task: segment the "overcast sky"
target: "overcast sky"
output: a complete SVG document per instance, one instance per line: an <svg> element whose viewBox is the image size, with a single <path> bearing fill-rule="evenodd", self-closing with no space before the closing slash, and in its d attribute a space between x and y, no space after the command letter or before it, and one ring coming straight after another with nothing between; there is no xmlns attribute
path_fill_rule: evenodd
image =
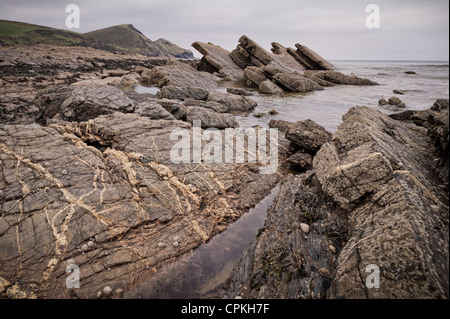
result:
<svg viewBox="0 0 450 319"><path fill-rule="evenodd" d="M201 56L190 46L194 41L211 42L229 50L235 49L241 35L245 34L269 50L271 42L278 42L286 46L294 47L295 43L306 45L328 59L427 60L449 60L449 0L443 0L317 0L313 1L293 0L132 0L125 1L107 0L72 0L66 2L58 0L39 1L31 0L1 0L0 5L0 19L14 20L65 29L66 5L73 3L80 7L81 14L80 29L71 29L78 32L86 32L119 24L131 23L151 40L164 38L182 47L192 50L196 56ZM380 7L380 29L370 29L366 27L366 6L373 3Z"/></svg>

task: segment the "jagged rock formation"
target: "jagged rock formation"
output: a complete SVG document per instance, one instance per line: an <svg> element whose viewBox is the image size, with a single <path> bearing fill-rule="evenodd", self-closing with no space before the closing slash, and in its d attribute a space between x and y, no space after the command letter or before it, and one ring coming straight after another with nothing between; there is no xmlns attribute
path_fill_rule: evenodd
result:
<svg viewBox="0 0 450 319"><path fill-rule="evenodd" d="M239 126L235 120L231 121L231 115L218 114L218 113L237 112L247 112L253 110L257 104L249 97L216 91L218 84L219 78L206 72L198 71L189 65L171 59L165 66L158 66L142 72L141 82L145 85L155 85L161 88L157 95L159 97L174 100L181 100L188 109L188 121L192 122L195 119L208 121L204 123L204 128L213 127L222 128ZM203 110L197 107L208 108ZM193 105L192 100L197 101ZM188 106L190 106L197 106L194 108Z"/></svg>
<svg viewBox="0 0 450 319"><path fill-rule="evenodd" d="M312 168L312 164L313 158L322 145L331 139L331 134L328 132L321 126L311 120L300 121L293 123L281 120L270 120L269 125L270 128L276 128L285 134L285 136L291 143L292 150L295 152L292 156L288 158L288 162L294 165L296 169L304 170L308 170Z"/></svg>
<svg viewBox="0 0 450 319"><path fill-rule="evenodd" d="M448 195L448 172L445 180L438 163L444 161L442 150L448 147L448 109L412 112L402 115L402 123L367 107L353 107L343 118L343 122L331 140L322 145L313 160L313 169L299 176L286 177L274 204L268 211L268 218L263 229L235 268L226 286L225 297L262 298L449 298ZM372 271L371 264L379 268L379 289L365 284ZM287 129L289 125L278 123ZM411 120L421 124L417 127Z"/></svg>
<svg viewBox="0 0 450 319"><path fill-rule="evenodd" d="M84 121L71 117L72 122L51 119L47 127L20 125L0 125L0 279L6 283L2 290L11 295L14 288L11 283L19 282L21 292L30 297L34 295L41 298L62 297L94 298L106 286L129 290L140 280L152 275L155 269L203 243L264 197L281 177L277 173L269 175L259 174L258 164L173 164L170 158L171 147L177 142L170 139L172 129L191 129L191 124L176 120L153 120L142 115L116 111ZM65 287L66 265L72 262L81 268L81 288L72 290ZM188 107L188 118L195 109ZM177 245L173 245L174 236L178 236Z"/></svg>
<svg viewBox="0 0 450 319"><path fill-rule="evenodd" d="M258 44L243 34L237 47L232 53L210 43L206 44L197 41L192 45L204 56L196 68L200 70L216 74L224 79L240 81L244 77L248 85L258 88L262 93L278 94L284 91L305 92L320 90L325 86L330 86L338 84L359 85L375 85L376 83L366 79L362 79L353 75L349 76L333 70L333 65L305 46L296 43L297 50L286 48L276 42L272 43L272 52L268 52Z"/></svg>
<svg viewBox="0 0 450 319"><path fill-rule="evenodd" d="M218 46L211 43L204 43L197 41L192 44L193 47L203 55L203 56L197 68L201 71L206 71L212 73L217 72L223 78L234 81L244 81L243 70L237 66L230 57L228 51Z"/></svg>
<svg viewBox="0 0 450 319"><path fill-rule="evenodd" d="M162 87L167 85L171 85L179 87L194 87L206 89L214 89L218 87L217 82L218 78L206 72L200 72L188 65L175 60L170 60L166 65L154 67L150 70L144 70L142 73L142 77L141 82L145 85Z"/></svg>

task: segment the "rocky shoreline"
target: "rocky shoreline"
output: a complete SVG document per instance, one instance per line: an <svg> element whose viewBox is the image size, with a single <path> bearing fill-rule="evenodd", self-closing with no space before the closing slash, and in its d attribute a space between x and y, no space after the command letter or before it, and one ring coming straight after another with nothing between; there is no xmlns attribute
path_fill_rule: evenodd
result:
<svg viewBox="0 0 450 319"><path fill-rule="evenodd" d="M296 50L273 43L270 53L246 36L242 36L236 49L229 52L213 44L197 42L192 45L204 56L201 60L191 61L120 54L79 47L33 46L0 46L0 298L101 298L120 297L154 275L158 270L209 240L265 197L278 182L282 183L280 192L269 210L266 225L236 266L221 296L228 298L448 298L448 156L448 100L440 100L428 111L398 113L389 117L369 108L357 107L350 109L338 131L332 135L312 120L294 123L271 121L269 126L279 128L277 172L260 175L261 163L227 164L208 163L174 164L169 158L174 142L170 137L174 128L191 130L195 120L201 120L202 129L216 128L224 135L224 129L239 127L233 115L251 112L257 105L246 92L254 89L266 94L320 90L332 85L377 85L371 81L335 71L332 65L307 47L297 44ZM377 264L381 271L382 288L367 290L362 282L366 264ZM67 266L79 266L81 277L80 289L66 289ZM138 84L159 87L158 94L138 94L131 89ZM248 90L230 89L224 93L219 87L232 82L246 83Z"/></svg>
<svg viewBox="0 0 450 319"><path fill-rule="evenodd" d="M448 100L440 100L429 110L391 116L402 120L398 121L367 107L355 107L349 110L337 132L323 144L315 156L311 169L300 175L289 175L282 182L281 190L270 209L263 229L235 267L223 293L224 298L395 298L448 298L448 155L442 151L448 147ZM365 271L368 265L377 265L380 273L380 285L378 289L365 286L370 272Z"/></svg>

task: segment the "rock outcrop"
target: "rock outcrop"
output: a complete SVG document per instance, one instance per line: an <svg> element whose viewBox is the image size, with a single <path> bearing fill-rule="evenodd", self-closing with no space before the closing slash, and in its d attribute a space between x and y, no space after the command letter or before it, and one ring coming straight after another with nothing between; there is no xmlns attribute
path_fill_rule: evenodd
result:
<svg viewBox="0 0 450 319"><path fill-rule="evenodd" d="M406 108L406 107L405 103L401 101L398 97L394 96L392 96L387 101L383 98L379 100L379 105L382 106L391 106L397 108Z"/></svg>
<svg viewBox="0 0 450 319"><path fill-rule="evenodd" d="M312 168L312 164L313 158L322 145L331 139L331 134L328 132L321 126L311 120L299 121L295 123L279 120L271 120L269 123L269 127L278 129L285 134L286 139L290 141L292 149L295 153L290 157L288 158L288 162L295 166L295 168L302 170L308 170Z"/></svg>
<svg viewBox="0 0 450 319"><path fill-rule="evenodd" d="M297 50L286 48L278 43L273 42L271 52L267 51L257 43L248 37L244 35L239 39L238 47L230 53L223 49L210 43L206 44L197 41L192 45L204 56L196 68L200 70L216 74L225 79L241 81L245 78L247 84L259 89L262 93L279 94L284 90L294 92L308 92L321 89L325 86L330 86L338 84L357 85L375 85L376 83L366 79L359 78L354 75L348 76L334 70L333 65L305 46L296 43Z"/></svg>
<svg viewBox="0 0 450 319"><path fill-rule="evenodd" d="M177 142L170 138L173 129L191 129L191 124L175 120L152 120L138 114L114 112L85 121L75 122L58 122L47 127L1 124L0 129L0 212L0 278L10 283L19 282L21 290L28 294L34 293L40 298L93 298L106 286L129 291L142 278L148 278L159 267L198 246L215 234L225 229L227 225L264 197L281 177L277 174L259 175L258 164L243 165L194 163L190 164L173 164L170 158L171 147ZM79 267L81 276L79 289L66 289L66 266L73 263ZM174 236L178 236L179 244L175 246L171 244ZM12 287L6 284L5 291Z"/></svg>
<svg viewBox="0 0 450 319"><path fill-rule="evenodd" d="M243 81L244 79L243 70L238 66L234 62L230 57L228 51L218 46L211 43L204 43L197 41L192 44L193 47L203 55L198 68L201 71L207 71L214 70L210 73L217 72L219 76L227 80L236 81Z"/></svg>
<svg viewBox="0 0 450 319"><path fill-rule="evenodd" d="M145 85L161 87L168 85L172 85L178 87L195 87L205 89L214 89L218 87L217 82L219 78L207 72L201 72L197 70L185 63L180 62L176 60L170 60L165 66L159 66L155 67L150 70L146 70L142 72L141 83Z"/></svg>
<svg viewBox="0 0 450 319"><path fill-rule="evenodd" d="M280 192L269 211L265 226L235 268L226 286L224 297L261 298L449 298L448 198L448 182L440 173L439 161L444 160L441 145L448 145L448 110L409 112L409 118L427 118L418 127L403 115L402 123L368 107L353 107L343 118L343 122L330 141L325 142L314 157L313 168L302 175L287 177L281 186ZM373 276L379 274L379 286L374 286ZM293 124L284 126L288 131Z"/></svg>

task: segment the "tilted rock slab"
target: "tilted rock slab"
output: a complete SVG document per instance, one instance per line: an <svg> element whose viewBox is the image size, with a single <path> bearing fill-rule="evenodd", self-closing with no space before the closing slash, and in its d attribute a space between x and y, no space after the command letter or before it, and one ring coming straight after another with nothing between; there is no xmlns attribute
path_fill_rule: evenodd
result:
<svg viewBox="0 0 450 319"><path fill-rule="evenodd" d="M227 80L238 81L244 80L243 70L229 57L230 52L218 46L211 43L205 43L198 41L192 44L193 47L200 52L203 56L202 60L210 65L215 69L216 69L220 76Z"/></svg>

